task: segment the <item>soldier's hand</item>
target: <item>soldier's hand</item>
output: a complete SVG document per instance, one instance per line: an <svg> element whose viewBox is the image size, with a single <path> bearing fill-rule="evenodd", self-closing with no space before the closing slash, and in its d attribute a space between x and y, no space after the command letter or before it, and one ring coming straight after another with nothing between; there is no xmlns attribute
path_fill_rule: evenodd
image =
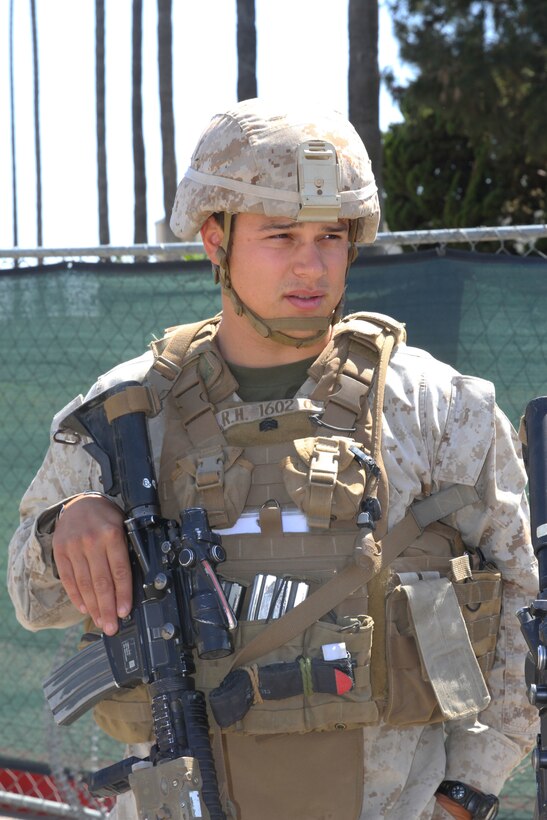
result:
<svg viewBox="0 0 547 820"><path fill-rule="evenodd" d="M108 635L114 635L118 628L118 617L125 617L130 611L132 600L131 572L123 520L123 513L108 499L93 495L79 495L67 502L56 524L53 536L53 555L60 579L72 603L84 614L89 614L97 626Z"/></svg>

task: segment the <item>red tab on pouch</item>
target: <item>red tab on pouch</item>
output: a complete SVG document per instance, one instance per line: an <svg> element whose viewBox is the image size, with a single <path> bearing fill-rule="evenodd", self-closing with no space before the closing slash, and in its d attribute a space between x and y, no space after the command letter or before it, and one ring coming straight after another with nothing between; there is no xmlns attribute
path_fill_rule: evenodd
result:
<svg viewBox="0 0 547 820"><path fill-rule="evenodd" d="M351 677L343 672L335 668L336 693L341 696L353 688L353 681Z"/></svg>

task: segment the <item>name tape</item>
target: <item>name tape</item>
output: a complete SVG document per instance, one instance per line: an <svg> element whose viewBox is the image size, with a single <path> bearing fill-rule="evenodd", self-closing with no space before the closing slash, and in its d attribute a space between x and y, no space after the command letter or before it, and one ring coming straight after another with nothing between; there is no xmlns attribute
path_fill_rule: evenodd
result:
<svg viewBox="0 0 547 820"><path fill-rule="evenodd" d="M293 398L291 399L282 399L241 405L241 407L235 407L220 411L216 415L216 420L223 431L238 424L260 421L267 418L273 418L297 412L321 413L325 405L321 402L314 402L308 398Z"/></svg>

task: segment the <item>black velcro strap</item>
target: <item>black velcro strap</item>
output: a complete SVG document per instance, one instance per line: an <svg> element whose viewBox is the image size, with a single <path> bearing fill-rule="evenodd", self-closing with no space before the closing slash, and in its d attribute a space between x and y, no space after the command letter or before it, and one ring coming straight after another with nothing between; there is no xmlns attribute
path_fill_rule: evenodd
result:
<svg viewBox="0 0 547 820"><path fill-rule="evenodd" d="M340 677L345 678L342 688L345 692L353 687L353 674L350 660L325 661L315 658L310 660L301 658L293 662L277 663L255 668L258 675L258 692L262 700L280 700L304 694L321 693L340 694ZM216 721L221 728L226 728L244 717L255 701L251 673L244 666L231 671L224 679L219 686L211 691L209 697L210 706Z"/></svg>

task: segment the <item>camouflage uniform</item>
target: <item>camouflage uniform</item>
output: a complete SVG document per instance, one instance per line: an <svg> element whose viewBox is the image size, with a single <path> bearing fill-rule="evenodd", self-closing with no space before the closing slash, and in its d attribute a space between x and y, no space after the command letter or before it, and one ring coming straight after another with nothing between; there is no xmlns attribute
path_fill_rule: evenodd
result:
<svg viewBox="0 0 547 820"><path fill-rule="evenodd" d="M391 359L386 386L382 456L390 482L389 527L401 520L409 504L416 498L454 482L477 483L482 501L454 514L453 520L467 544L480 546L488 559L496 563L504 578L503 616L497 651L498 659L488 679L492 702L475 723L439 725L398 729L383 725L363 729L365 751L363 818L443 817L443 810L435 806L434 791L444 777L463 780L486 792L498 792L511 771L532 746L536 711L526 701L522 680L525 649L514 611L530 601L537 588L536 564L530 544L524 491L525 474L517 453L519 446L508 420L494 407L492 385L479 379L459 376L454 370L419 350L400 345ZM69 626L81 620L81 614L71 605L54 573L51 557L51 535L40 531L40 525L67 498L86 489L101 490L98 466L80 446L65 445L52 439L58 423L54 419L50 447L43 464L21 503L21 524L10 545L9 587L19 621L28 629ZM152 361L149 353L119 367L100 379L87 397L122 379L142 378ZM161 450L162 414L150 421L150 431L156 462Z"/></svg>
<svg viewBox="0 0 547 820"><path fill-rule="evenodd" d="M422 351L398 345L388 368L384 407L382 453L389 484L389 529L402 519L412 501L456 483L477 486L481 500L449 517L468 546L480 546L487 558L496 564L504 579L502 619L494 668L487 677L492 700L478 721L395 728L383 724L363 728L365 754L362 820L449 817L436 803L434 793L442 778L461 780L485 792L498 793L507 777L533 745L537 712L526 701L522 678L526 650L514 612L537 594L537 566L530 543L525 495L525 475L513 429L495 405L492 385L479 379L462 376ZM197 145L190 167L178 189L171 225L178 237L191 240L212 212L278 215L306 221L350 219L350 242L373 242L379 219L378 197L367 153L353 128L338 114L280 116L255 99L214 118ZM81 620L81 614L72 606L56 576L52 560L52 530L55 514L64 500L84 490L101 490L98 465L79 445L70 446L52 438L66 409L53 421L50 450L21 503L21 524L10 544L8 583L19 621L29 630L68 626ZM228 263L228 230L225 223L225 247L217 271L224 290L260 333L284 344L296 341L248 313L232 289ZM149 353L102 376L89 395L95 394L120 381L142 379L153 361ZM296 167L295 156L304 144L312 157L317 148L327 160L336 147L336 171L326 163L326 173L306 178L306 161ZM149 421L150 438L158 469L163 435L162 413ZM119 818L135 817L129 797L119 801ZM325 322L336 322L336 312ZM325 203L335 211L323 211Z"/></svg>

